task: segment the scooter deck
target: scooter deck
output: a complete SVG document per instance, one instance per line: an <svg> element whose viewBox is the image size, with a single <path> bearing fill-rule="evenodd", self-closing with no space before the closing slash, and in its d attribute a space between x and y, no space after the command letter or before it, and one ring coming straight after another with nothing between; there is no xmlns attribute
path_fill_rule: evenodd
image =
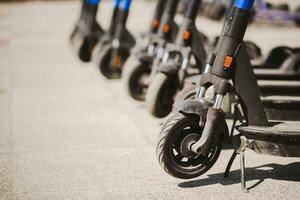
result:
<svg viewBox="0 0 300 200"><path fill-rule="evenodd" d="M300 74L294 71L289 71L277 69L254 69L255 74L258 80L259 79L269 79L274 80L278 79L285 80L300 80Z"/></svg>
<svg viewBox="0 0 300 200"><path fill-rule="evenodd" d="M271 96L269 95L275 96L273 95L281 96L299 96L300 98L300 81L286 80L258 80L258 84L261 92L261 96ZM283 97L281 98L284 99Z"/></svg>
<svg viewBox="0 0 300 200"><path fill-rule="evenodd" d="M281 121L275 122L277 121L272 121L274 122L270 122L270 126L266 127L260 126L244 126L238 127L238 129L242 135L243 135L250 139L261 140L271 142L276 142L284 144L289 144L291 145L296 144L300 145L300 122L286 121L281 122Z"/></svg>
<svg viewBox="0 0 300 200"><path fill-rule="evenodd" d="M273 95L275 96L271 96L261 97L261 98L264 102L281 103L298 104L300 104L300 97L298 96L284 96L284 98L283 100L283 96L279 96Z"/></svg>
<svg viewBox="0 0 300 200"><path fill-rule="evenodd" d="M258 80L258 83L260 87L278 87L280 89L291 88L300 87L300 81L296 81L292 80L289 81L285 80Z"/></svg>

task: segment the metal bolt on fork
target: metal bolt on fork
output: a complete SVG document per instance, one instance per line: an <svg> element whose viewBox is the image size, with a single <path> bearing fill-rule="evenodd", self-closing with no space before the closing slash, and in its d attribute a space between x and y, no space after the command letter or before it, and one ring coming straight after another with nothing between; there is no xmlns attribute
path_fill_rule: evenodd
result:
<svg viewBox="0 0 300 200"><path fill-rule="evenodd" d="M163 54L162 58L163 56L162 63L166 63L168 61L169 57L169 53L167 52L163 53Z"/></svg>
<svg viewBox="0 0 300 200"><path fill-rule="evenodd" d="M181 69L184 70L187 68L189 61L189 59L188 58L184 58L181 66Z"/></svg>
<svg viewBox="0 0 300 200"><path fill-rule="evenodd" d="M159 58L163 58L164 52L164 48L160 47L159 47L157 51L157 57Z"/></svg>
<svg viewBox="0 0 300 200"><path fill-rule="evenodd" d="M150 44L152 45L149 45L148 50L148 54L150 55L154 55L154 48L155 50L154 45Z"/></svg>

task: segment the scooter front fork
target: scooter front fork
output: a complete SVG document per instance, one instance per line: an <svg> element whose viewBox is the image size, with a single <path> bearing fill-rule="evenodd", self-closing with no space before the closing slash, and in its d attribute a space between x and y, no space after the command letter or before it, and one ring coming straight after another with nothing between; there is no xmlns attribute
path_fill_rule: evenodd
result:
<svg viewBox="0 0 300 200"><path fill-rule="evenodd" d="M181 89L184 85L184 80L187 74L187 68L189 64L190 56L190 55L187 57L183 58L178 74L179 85Z"/></svg>
<svg viewBox="0 0 300 200"><path fill-rule="evenodd" d="M198 154L206 155L210 147L211 141L214 136L213 132L217 126L218 120L224 117L224 115L221 109L224 97L224 95L220 94L215 94L215 98L214 102L213 107L209 108L208 111L206 118L206 122L200 140L190 146L190 149L194 152ZM205 68L204 74L210 73L215 59L215 54L211 53L208 57ZM200 99L204 98L207 90L207 86L203 85L199 88L196 98Z"/></svg>
<svg viewBox="0 0 300 200"><path fill-rule="evenodd" d="M111 65L114 70L120 70L121 68L122 63L122 59L120 55L120 41L118 39L114 39L112 43L112 45L111 60L110 67Z"/></svg>
<svg viewBox="0 0 300 200"><path fill-rule="evenodd" d="M205 74L210 73L216 57L215 53L210 53L207 58L205 68L203 74ZM204 86L200 86L200 87L196 95L197 98L204 98L205 94L206 94L207 88Z"/></svg>
<svg viewBox="0 0 300 200"><path fill-rule="evenodd" d="M224 97L224 95L218 94L216 94L214 103L213 107L210 107L207 112L206 121L200 140L195 143L191 145L190 149L194 152L198 154L205 155L207 155L208 152L213 138L215 136L214 131L215 131L219 121L220 120L224 118L224 114L221 109Z"/></svg>

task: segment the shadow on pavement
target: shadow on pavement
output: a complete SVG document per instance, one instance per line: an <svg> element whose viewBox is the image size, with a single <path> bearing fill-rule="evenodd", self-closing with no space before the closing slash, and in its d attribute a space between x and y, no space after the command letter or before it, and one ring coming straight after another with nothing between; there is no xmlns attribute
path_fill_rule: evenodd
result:
<svg viewBox="0 0 300 200"><path fill-rule="evenodd" d="M274 164L267 164L252 168L246 168L245 172L246 174L246 181L257 180L257 182L251 186L247 185L249 190L256 187L260 184L266 179L282 180L289 181L296 181L300 182L300 162L291 163L286 165ZM208 175L210 177L202 179L189 181L178 184L179 187L184 188L191 188L210 185L216 184L227 185L237 184L240 183L240 170L235 170L230 172L228 177L225 178L223 173L212 174Z"/></svg>

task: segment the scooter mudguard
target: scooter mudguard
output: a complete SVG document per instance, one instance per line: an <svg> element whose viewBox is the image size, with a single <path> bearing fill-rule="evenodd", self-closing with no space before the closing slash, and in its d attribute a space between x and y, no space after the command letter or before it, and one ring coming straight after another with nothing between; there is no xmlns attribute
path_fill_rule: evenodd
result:
<svg viewBox="0 0 300 200"><path fill-rule="evenodd" d="M140 59L140 62L148 64L152 64L154 59L152 55L151 57L147 52L142 51L144 52L137 52L136 57L139 61Z"/></svg>
<svg viewBox="0 0 300 200"><path fill-rule="evenodd" d="M110 44L103 45L101 49L101 50L97 56L95 60L96 60L96 63L98 63L99 66L101 62L102 64L102 61L107 55L111 53L114 47L113 47L112 43L108 43ZM127 48L127 46L120 44L119 48L118 48L120 51L125 50L123 51L128 51L128 56L129 54L130 49Z"/></svg>
<svg viewBox="0 0 300 200"><path fill-rule="evenodd" d="M201 77L201 74L195 74L197 75L192 75L185 78L185 83L187 83L191 84L196 85L198 84Z"/></svg>
<svg viewBox="0 0 300 200"><path fill-rule="evenodd" d="M99 64L103 62L102 61L105 57L106 56L111 52L113 48L111 44L109 43L105 45L104 44L101 48L101 51L97 51L100 52L96 55L95 56L95 60L98 65L101 65Z"/></svg>
<svg viewBox="0 0 300 200"><path fill-rule="evenodd" d="M205 120L207 116L208 110L211 106L212 108L212 102L205 101L204 99L194 99L192 100L186 100L180 101L176 103L174 103L173 107L175 108L173 109L185 115L197 115L200 117L200 121L198 122L205 121L203 122L207 121ZM225 115L220 115L219 119L218 120L218 126L224 135L224 138L228 143L229 139L229 132L227 124L225 119Z"/></svg>
<svg viewBox="0 0 300 200"><path fill-rule="evenodd" d="M159 69L158 67L158 72L160 72L171 75L176 75L180 67L180 66L177 61L176 63L174 60L170 60L166 63L164 63L160 64Z"/></svg>
<svg viewBox="0 0 300 200"><path fill-rule="evenodd" d="M95 59L97 61L100 61L102 56L105 55L108 51L108 49L112 49L114 47L112 46L113 40L113 36L112 36L109 34L105 34L98 43L96 47L95 48L95 52L93 56ZM135 45L135 41L134 37L130 34L128 30L125 30L124 35L121 39L119 48L121 49L122 48L126 49L129 51Z"/></svg>
<svg viewBox="0 0 300 200"><path fill-rule="evenodd" d="M123 35L122 33L121 41L121 45L122 45L128 48L129 49L130 49L135 46L136 41L133 35L126 29L125 28Z"/></svg>
<svg viewBox="0 0 300 200"><path fill-rule="evenodd" d="M192 99L190 100L179 101L175 103L174 102L173 108L174 106L174 110L184 114L194 114L200 116L201 118L205 118L207 114L209 107L213 106L212 105L212 103L204 100L205 99Z"/></svg>
<svg viewBox="0 0 300 200"><path fill-rule="evenodd" d="M134 55L130 55L124 64L123 69L133 66L138 66L143 65L143 64L140 59L139 59Z"/></svg>
<svg viewBox="0 0 300 200"><path fill-rule="evenodd" d="M93 30L86 32L79 32L75 33L71 41L71 43L75 51L78 55L80 59L84 62L88 62L91 60L91 56L95 45L100 38L103 32L99 25L97 23L93 29Z"/></svg>

